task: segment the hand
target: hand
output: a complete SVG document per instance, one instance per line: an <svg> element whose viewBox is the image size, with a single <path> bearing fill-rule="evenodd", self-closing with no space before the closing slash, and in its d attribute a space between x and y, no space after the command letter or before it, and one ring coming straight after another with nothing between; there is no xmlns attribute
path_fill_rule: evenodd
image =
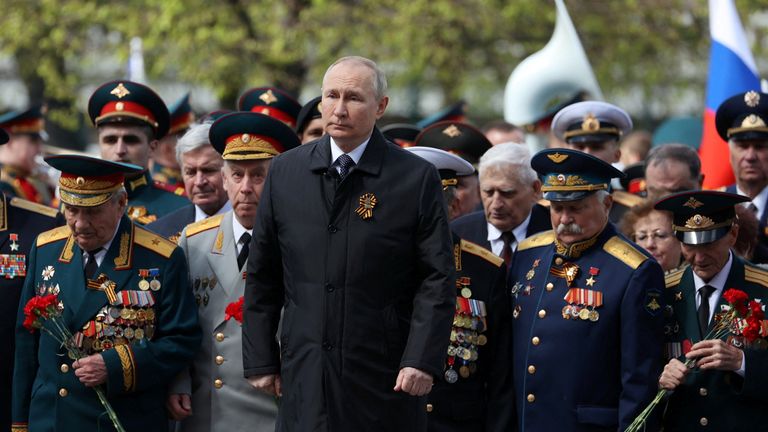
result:
<svg viewBox="0 0 768 432"><path fill-rule="evenodd" d="M255 388L258 390L277 397L282 397L282 388L280 374L269 374L267 375L260 375L247 377L248 382Z"/></svg>
<svg viewBox="0 0 768 432"><path fill-rule="evenodd" d="M191 407L191 399L189 394L170 394L166 402L166 407L172 418L177 421L180 421L192 414Z"/></svg>
<svg viewBox="0 0 768 432"><path fill-rule="evenodd" d="M673 390L683 382L689 371L685 364L678 360L673 358L669 362L665 367L659 380L659 386L664 389L669 390Z"/></svg>
<svg viewBox="0 0 768 432"><path fill-rule="evenodd" d="M703 370L712 370L735 371L741 368L743 356L741 350L721 340L704 340L693 345L690 350L686 355L687 359L697 358L697 367Z"/></svg>
<svg viewBox="0 0 768 432"><path fill-rule="evenodd" d="M101 354L94 354L73 362L74 373L86 387L95 387L106 382L108 374L104 360Z"/></svg>
<svg viewBox="0 0 768 432"><path fill-rule="evenodd" d="M422 396L428 394L431 390L433 383L433 379L432 375L415 368L409 367L405 367L399 372L394 389L394 391L403 391L412 396Z"/></svg>

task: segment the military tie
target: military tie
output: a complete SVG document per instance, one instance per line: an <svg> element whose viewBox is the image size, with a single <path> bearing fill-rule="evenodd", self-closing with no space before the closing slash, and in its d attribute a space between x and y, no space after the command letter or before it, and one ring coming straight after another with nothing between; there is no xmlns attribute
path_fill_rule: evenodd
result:
<svg viewBox="0 0 768 432"><path fill-rule="evenodd" d="M99 248L87 252L87 262L84 268L84 275L86 279L92 279L97 270L98 266L95 255L100 252L104 248Z"/></svg>
<svg viewBox="0 0 768 432"><path fill-rule="evenodd" d="M511 246L516 240L514 235L511 231L507 231L502 233L503 247L501 256L504 260L507 267L510 265L511 261L512 254L512 250Z"/></svg>
<svg viewBox="0 0 768 432"><path fill-rule="evenodd" d="M248 232L244 232L238 242L242 245L240 251L237 257L238 268L242 270L243 266L246 262L249 254L251 235Z"/></svg>
<svg viewBox="0 0 768 432"><path fill-rule="evenodd" d="M335 163L339 168L339 175L341 181L348 175L350 171L355 165L354 160L347 154L343 154L338 157Z"/></svg>
<svg viewBox="0 0 768 432"><path fill-rule="evenodd" d="M706 337L709 319L710 310L709 299L711 295L715 290L715 288L706 284L699 289L701 300L698 310L698 319L701 332L702 338Z"/></svg>

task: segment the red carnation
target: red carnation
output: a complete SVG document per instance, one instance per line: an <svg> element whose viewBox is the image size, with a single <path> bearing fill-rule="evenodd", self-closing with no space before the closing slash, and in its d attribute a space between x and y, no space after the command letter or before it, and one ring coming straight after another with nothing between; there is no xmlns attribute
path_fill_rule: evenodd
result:
<svg viewBox="0 0 768 432"><path fill-rule="evenodd" d="M760 320L751 316L747 320L747 326L743 331L743 335L748 342L753 342L761 336L759 335L761 326Z"/></svg>
<svg viewBox="0 0 768 432"><path fill-rule="evenodd" d="M731 306L731 307L736 309L738 316L742 317L746 316L749 310L747 306L748 296L744 291L731 288L724 292L723 297Z"/></svg>
<svg viewBox="0 0 768 432"><path fill-rule="evenodd" d="M757 319L764 319L764 314L763 307L761 303L754 300L749 301L749 308L751 312L751 317L755 317Z"/></svg>
<svg viewBox="0 0 768 432"><path fill-rule="evenodd" d="M238 323L242 324L243 316L243 308L244 298L242 295L237 302L230 303L226 306L225 313L225 321L231 319L229 318L234 318Z"/></svg>

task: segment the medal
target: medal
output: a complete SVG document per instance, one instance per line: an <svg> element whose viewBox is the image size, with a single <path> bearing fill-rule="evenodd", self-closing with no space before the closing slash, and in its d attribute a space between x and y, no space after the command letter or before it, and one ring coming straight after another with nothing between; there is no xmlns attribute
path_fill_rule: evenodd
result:
<svg viewBox="0 0 768 432"><path fill-rule="evenodd" d="M578 317L583 320L588 320L589 318L589 310L585 308L582 308L579 312Z"/></svg>
<svg viewBox="0 0 768 432"><path fill-rule="evenodd" d="M11 241L10 247L11 251L18 251L19 249L19 244L17 243L18 239L18 234L14 233L10 233L12 234L9 234L9 238Z"/></svg>
<svg viewBox="0 0 768 432"><path fill-rule="evenodd" d="M144 331L140 328L139 328L134 331L134 338L137 340L142 340L144 337Z"/></svg>
<svg viewBox="0 0 768 432"><path fill-rule="evenodd" d="M139 281L138 286L142 291L147 291L149 288L149 283L145 278L148 276L149 272L147 269L139 269L139 275L142 279Z"/></svg>
<svg viewBox="0 0 768 432"><path fill-rule="evenodd" d="M472 294L472 292L469 288L465 287L461 289L461 293L462 297L466 298L470 298Z"/></svg>
<svg viewBox="0 0 768 432"><path fill-rule="evenodd" d="M453 368L446 370L444 374L445 381L451 384L456 383L458 380L458 374Z"/></svg>
<svg viewBox="0 0 768 432"><path fill-rule="evenodd" d="M599 320L599 312L596 310L592 309L589 313L588 317L590 321L595 322Z"/></svg>
<svg viewBox="0 0 768 432"><path fill-rule="evenodd" d="M466 365L462 365L459 369L459 373L462 378L467 378L470 376L470 372L468 367Z"/></svg>
<svg viewBox="0 0 768 432"><path fill-rule="evenodd" d="M214 277L216 276L212 276L209 282L209 288L211 289L215 288L217 281L218 280Z"/></svg>
<svg viewBox="0 0 768 432"><path fill-rule="evenodd" d="M55 271L54 267L49 265L44 268L42 272L42 278L44 281L48 281L54 276L55 272Z"/></svg>
<svg viewBox="0 0 768 432"><path fill-rule="evenodd" d="M481 334L480 336L479 334L477 341L477 345L482 346L483 346L487 344L487 338L486 336Z"/></svg>
<svg viewBox="0 0 768 432"><path fill-rule="evenodd" d="M159 276L159 269L157 268L151 268L153 269L149 269L149 276L153 277L152 281L150 281L149 286L152 291L156 291L160 290L161 286L161 282L156 278Z"/></svg>
<svg viewBox="0 0 768 432"><path fill-rule="evenodd" d="M377 203L377 199L373 193L366 193L359 197L359 207L355 211L363 220L367 220L373 217L373 210Z"/></svg>

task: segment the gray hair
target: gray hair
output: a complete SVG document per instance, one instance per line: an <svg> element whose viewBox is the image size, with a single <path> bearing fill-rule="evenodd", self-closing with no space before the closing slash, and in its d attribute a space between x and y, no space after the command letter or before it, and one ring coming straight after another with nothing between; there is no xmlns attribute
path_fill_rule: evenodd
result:
<svg viewBox="0 0 768 432"><path fill-rule="evenodd" d="M375 62L367 58L359 56L346 56L336 60L334 63L329 66L324 75L323 82L330 71L332 69L337 65L348 62L352 62L366 67L370 69L374 72L374 89L377 99L380 100L386 95L387 87L387 80L384 73Z"/></svg>
<svg viewBox="0 0 768 432"><path fill-rule="evenodd" d="M652 149L647 156L645 164L646 172L649 166L661 164L668 160L675 160L688 166L690 174L692 180L697 181L701 178L701 162L697 153L694 149L687 145L675 143L670 143L659 146Z"/></svg>
<svg viewBox="0 0 768 432"><path fill-rule="evenodd" d="M526 146L514 143L506 143L496 145L487 150L480 159L478 167L478 173L481 178L484 172L490 170L499 170L508 175L514 175L521 183L531 184L538 179L537 173L531 168L531 158L530 153Z"/></svg>
<svg viewBox="0 0 768 432"><path fill-rule="evenodd" d="M176 158L180 165L182 165L182 155L202 147L206 145L210 145L209 132L212 123L207 121L201 124L193 124L182 137L178 139L176 147Z"/></svg>

